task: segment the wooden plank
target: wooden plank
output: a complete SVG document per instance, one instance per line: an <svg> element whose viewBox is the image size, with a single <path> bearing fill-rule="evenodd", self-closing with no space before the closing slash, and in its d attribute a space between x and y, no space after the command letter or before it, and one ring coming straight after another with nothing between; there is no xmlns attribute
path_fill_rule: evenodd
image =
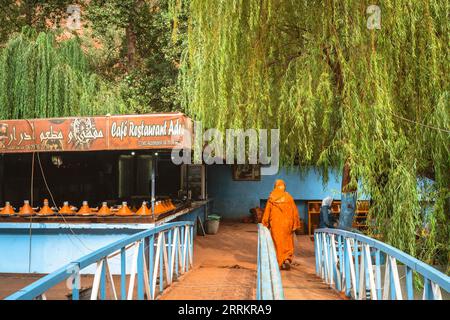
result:
<svg viewBox="0 0 450 320"><path fill-rule="evenodd" d="M202 232L202 236L206 236L206 233L202 222L199 216L197 216L197 219L201 227Z"/></svg>

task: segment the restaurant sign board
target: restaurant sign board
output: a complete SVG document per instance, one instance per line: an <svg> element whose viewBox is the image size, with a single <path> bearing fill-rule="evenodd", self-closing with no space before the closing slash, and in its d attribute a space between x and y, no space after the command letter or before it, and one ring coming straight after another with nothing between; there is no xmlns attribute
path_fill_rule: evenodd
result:
<svg viewBox="0 0 450 320"><path fill-rule="evenodd" d="M191 119L180 113L167 113L161 114L127 115L57 118L12 120L0 120L0 153L40 152L120 150L161 149L185 148L190 146L192 127Z"/></svg>

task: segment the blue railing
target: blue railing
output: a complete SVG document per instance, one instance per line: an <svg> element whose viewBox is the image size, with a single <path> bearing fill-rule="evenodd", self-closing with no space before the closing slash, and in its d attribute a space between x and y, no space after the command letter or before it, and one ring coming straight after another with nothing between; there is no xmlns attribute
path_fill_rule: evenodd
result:
<svg viewBox="0 0 450 320"><path fill-rule="evenodd" d="M193 222L175 222L166 224L134 234L97 250L74 261L51 273L22 289L7 297L6 300L19 300L46 299L46 291L66 280L72 292L72 300L80 300L80 271L96 263L96 269L90 293L90 300L105 299L119 299L114 282L114 278L110 270L108 261L120 254L120 296L121 300L144 299L155 299L157 292L157 279L159 283L159 294L174 281L174 276L178 277L189 270L193 263ZM129 273L128 291L127 287L126 254L128 250L132 251L131 269ZM107 281L109 281L110 295L107 294Z"/></svg>
<svg viewBox="0 0 450 320"><path fill-rule="evenodd" d="M424 288L422 298L428 300L438 300L442 299L441 289L448 293L450 289L450 277L417 259L393 247L382 242L363 235L342 230L325 228L314 230L315 245L316 273L325 280L325 282L339 291L344 291L347 296L356 299L391 300L414 299L413 272L419 274L423 279ZM405 271L405 286L402 286L397 261L404 265ZM382 286L382 275L381 268L384 264L384 281ZM403 291L407 291L405 297Z"/></svg>
<svg viewBox="0 0 450 320"><path fill-rule="evenodd" d="M257 300L283 300L284 298L281 276L277 260L274 246L271 235L269 230L261 224L258 224L258 236L257 269Z"/></svg>

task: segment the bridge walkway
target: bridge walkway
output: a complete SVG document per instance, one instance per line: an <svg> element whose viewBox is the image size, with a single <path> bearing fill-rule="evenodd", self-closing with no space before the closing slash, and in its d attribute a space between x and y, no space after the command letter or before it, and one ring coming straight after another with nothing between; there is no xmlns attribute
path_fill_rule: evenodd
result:
<svg viewBox="0 0 450 320"><path fill-rule="evenodd" d="M257 245L258 237L257 224L232 223L222 222L217 235L197 236L194 242L194 268L166 290L159 299L166 300L182 300L186 299L195 300L215 299L220 300L254 300L256 296ZM324 283L315 274L314 245L308 236L296 236L296 245L297 249L295 261L290 271L281 271L285 296L286 299L316 299L337 300L344 298Z"/></svg>

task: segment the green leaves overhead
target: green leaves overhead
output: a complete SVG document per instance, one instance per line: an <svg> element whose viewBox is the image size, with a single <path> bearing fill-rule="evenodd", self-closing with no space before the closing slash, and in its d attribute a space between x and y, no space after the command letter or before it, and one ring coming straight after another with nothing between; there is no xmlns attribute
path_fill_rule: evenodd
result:
<svg viewBox="0 0 450 320"><path fill-rule="evenodd" d="M190 116L204 121L206 126L220 128L281 128L281 159L284 164L318 165L325 173L329 167L341 167L345 159L351 163L354 183L359 179L363 190L373 201L369 215L376 220L371 232L379 234L388 242L430 263L439 260L448 266L450 226L449 220L450 150L449 66L448 46L449 40L448 1L384 1L379 4L381 11L381 29L368 30L366 9L372 2L350 0L337 1L257 0L216 0L214 6L205 6L202 0L191 0L189 7L188 47L182 67L180 82L183 86L184 105ZM434 181L428 191L417 189L417 180L427 176ZM420 212L426 208L429 212L426 219ZM433 199L426 203L419 199Z"/></svg>
<svg viewBox="0 0 450 320"><path fill-rule="evenodd" d="M119 93L115 91L114 87L106 85L101 79L89 71L89 64L76 37L59 42L55 41L55 35L51 32L36 33L31 29L24 29L24 31L11 39L0 53L0 118L5 119L56 117L82 115L96 115L110 113L120 113L124 111Z"/></svg>

